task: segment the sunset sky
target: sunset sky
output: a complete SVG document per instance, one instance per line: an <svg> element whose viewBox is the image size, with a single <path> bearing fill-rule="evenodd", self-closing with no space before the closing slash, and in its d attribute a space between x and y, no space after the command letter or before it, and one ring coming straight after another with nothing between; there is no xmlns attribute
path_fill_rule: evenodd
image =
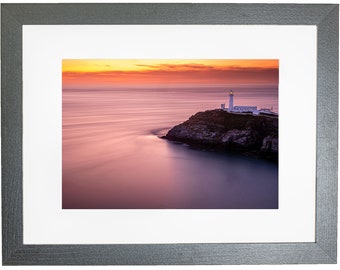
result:
<svg viewBox="0 0 340 270"><path fill-rule="evenodd" d="M149 60L141 59L120 59L108 60L102 59L94 60L66 59L62 61L62 77L63 89L80 88L91 88L95 87L100 88L129 87L159 87L163 86L182 87L245 85L278 86L279 61L275 59L265 60L238 60L192 59L176 60L170 59Z"/></svg>

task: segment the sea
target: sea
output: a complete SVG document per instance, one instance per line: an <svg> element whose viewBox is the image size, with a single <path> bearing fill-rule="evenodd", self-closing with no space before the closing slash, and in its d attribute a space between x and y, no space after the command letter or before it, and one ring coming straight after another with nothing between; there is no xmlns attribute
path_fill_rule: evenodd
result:
<svg viewBox="0 0 340 270"><path fill-rule="evenodd" d="M278 165L265 160L231 154L225 154L192 149L186 145L167 141L160 138L172 127L183 122L197 112L219 108L222 103L228 104L229 89L224 87L143 88L82 89L63 89L62 98L62 209L278 209ZM269 108L278 113L278 89L270 87L248 87L234 87L234 105L251 105L260 108Z"/></svg>

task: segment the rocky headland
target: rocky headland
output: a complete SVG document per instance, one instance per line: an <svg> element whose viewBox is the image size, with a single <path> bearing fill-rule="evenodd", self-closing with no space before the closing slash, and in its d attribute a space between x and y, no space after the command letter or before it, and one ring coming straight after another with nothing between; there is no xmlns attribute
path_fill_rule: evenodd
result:
<svg viewBox="0 0 340 270"><path fill-rule="evenodd" d="M199 112L192 116L186 121L171 128L163 138L172 141L184 143L194 148L222 152L237 153L248 156L267 159L278 163L278 117L275 116L244 114L229 113L222 110L209 110L204 112Z"/></svg>

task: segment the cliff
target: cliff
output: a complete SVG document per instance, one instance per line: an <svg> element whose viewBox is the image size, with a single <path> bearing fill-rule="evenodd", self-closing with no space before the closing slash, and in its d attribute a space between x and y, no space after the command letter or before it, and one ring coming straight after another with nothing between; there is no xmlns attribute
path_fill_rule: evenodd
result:
<svg viewBox="0 0 340 270"><path fill-rule="evenodd" d="M278 116L268 116L262 115L254 116L250 114L237 114L231 113L221 110L211 110L203 112L199 112L192 116L186 121L172 128L168 132L163 138L171 141L175 141L185 143L194 148L216 151L229 152L235 152L244 155L268 159L278 162Z"/></svg>

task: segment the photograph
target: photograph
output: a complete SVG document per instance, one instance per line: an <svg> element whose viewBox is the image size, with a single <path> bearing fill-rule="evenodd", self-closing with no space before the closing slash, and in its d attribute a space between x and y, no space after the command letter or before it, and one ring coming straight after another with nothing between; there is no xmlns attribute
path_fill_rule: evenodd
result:
<svg viewBox="0 0 340 270"><path fill-rule="evenodd" d="M108 1L59 1L55 3L21 3L1 2L1 65L2 265L21 267L29 265L90 266L116 265L129 268L134 265L161 268L165 265L207 266L224 265L228 268L238 267L262 269L265 265L287 269L309 264L310 269L328 264L327 269L337 266L338 193L339 3L321 3L314 1L284 1L280 4L249 1L206 3L200 1L144 3Z"/></svg>
<svg viewBox="0 0 340 270"><path fill-rule="evenodd" d="M279 110L278 106L279 86L279 59L62 59L62 209L278 209L279 138L278 134Z"/></svg>

